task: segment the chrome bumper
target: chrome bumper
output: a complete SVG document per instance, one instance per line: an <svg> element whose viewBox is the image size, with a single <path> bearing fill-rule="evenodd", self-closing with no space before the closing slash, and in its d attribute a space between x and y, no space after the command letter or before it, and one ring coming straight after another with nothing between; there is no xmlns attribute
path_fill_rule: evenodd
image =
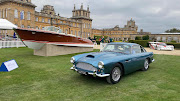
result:
<svg viewBox="0 0 180 101"><path fill-rule="evenodd" d="M154 62L156 60L154 59L151 61Z"/></svg>
<svg viewBox="0 0 180 101"><path fill-rule="evenodd" d="M109 74L97 74L97 72L91 73L87 72L87 74L92 75L96 77L96 76L99 77L106 77L111 75ZM78 72L78 70L73 67L70 68L70 69Z"/></svg>

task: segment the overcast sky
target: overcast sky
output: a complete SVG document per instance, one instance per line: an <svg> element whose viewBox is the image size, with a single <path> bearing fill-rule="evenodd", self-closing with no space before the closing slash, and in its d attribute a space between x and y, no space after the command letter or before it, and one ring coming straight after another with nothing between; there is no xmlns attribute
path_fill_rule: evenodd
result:
<svg viewBox="0 0 180 101"><path fill-rule="evenodd" d="M180 8L179 3L180 5L180 0L32 0L32 4L33 2L37 7L36 6L36 11L40 11L43 7L43 5L50 5L54 6L57 15L58 13L63 17L68 17L68 18L72 16L72 9L74 8L74 4L76 5L76 9L80 8L81 3L83 3L84 7L84 9L87 9L87 5L89 5L91 13L91 17L93 20L93 28L111 28L115 26L115 25L119 25L120 27L124 27L124 25L128 22L126 21L131 19L131 18L136 21L136 25L138 25L139 29L144 29L144 31L154 33L161 33L168 29L175 28L180 28Z"/></svg>

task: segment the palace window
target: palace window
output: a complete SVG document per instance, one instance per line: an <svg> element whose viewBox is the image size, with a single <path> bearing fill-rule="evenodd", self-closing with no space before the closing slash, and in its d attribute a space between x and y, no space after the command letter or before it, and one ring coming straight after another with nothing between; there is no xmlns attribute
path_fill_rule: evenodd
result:
<svg viewBox="0 0 180 101"><path fill-rule="evenodd" d="M68 31L67 28L65 32L67 35Z"/></svg>
<svg viewBox="0 0 180 101"><path fill-rule="evenodd" d="M44 22L44 18L42 18L42 22Z"/></svg>
<svg viewBox="0 0 180 101"><path fill-rule="evenodd" d="M56 24L56 21L54 19L53 23Z"/></svg>
<svg viewBox="0 0 180 101"><path fill-rule="evenodd" d="M71 30L71 34L73 34L73 30Z"/></svg>
<svg viewBox="0 0 180 101"><path fill-rule="evenodd" d="M5 9L5 16L7 19L7 9Z"/></svg>
<svg viewBox="0 0 180 101"><path fill-rule="evenodd" d="M28 12L27 15L27 20L30 20L30 12Z"/></svg>
<svg viewBox="0 0 180 101"><path fill-rule="evenodd" d="M18 18L18 10L16 8L14 11L14 17L17 18Z"/></svg>
<svg viewBox="0 0 180 101"><path fill-rule="evenodd" d="M38 17L36 17L36 21L38 22Z"/></svg>
<svg viewBox="0 0 180 101"><path fill-rule="evenodd" d="M42 27L42 30L44 30L44 27Z"/></svg>
<svg viewBox="0 0 180 101"><path fill-rule="evenodd" d="M50 23L50 19L48 19L48 23Z"/></svg>
<svg viewBox="0 0 180 101"><path fill-rule="evenodd" d="M0 18L2 18L2 14L1 16L2 12L0 8Z"/></svg>
<svg viewBox="0 0 180 101"><path fill-rule="evenodd" d="M75 23L75 27L77 27L77 23Z"/></svg>
<svg viewBox="0 0 180 101"><path fill-rule="evenodd" d="M37 29L39 29L37 25L36 28Z"/></svg>
<svg viewBox="0 0 180 101"><path fill-rule="evenodd" d="M88 36L89 38L90 34L88 31Z"/></svg>
<svg viewBox="0 0 180 101"><path fill-rule="evenodd" d="M63 23L61 20L60 23Z"/></svg>
<svg viewBox="0 0 180 101"><path fill-rule="evenodd" d="M79 30L78 35L80 38L80 32Z"/></svg>
<svg viewBox="0 0 180 101"><path fill-rule="evenodd" d="M24 28L24 25L21 25L21 28Z"/></svg>
<svg viewBox="0 0 180 101"><path fill-rule="evenodd" d="M24 19L24 11L21 11L20 16L21 16L21 20Z"/></svg>
<svg viewBox="0 0 180 101"><path fill-rule="evenodd" d="M4 18L4 10L2 8L2 18Z"/></svg>
<svg viewBox="0 0 180 101"><path fill-rule="evenodd" d="M77 36L77 31L75 31L75 36Z"/></svg>
<svg viewBox="0 0 180 101"><path fill-rule="evenodd" d="M28 28L30 28L29 24L27 27Z"/></svg>

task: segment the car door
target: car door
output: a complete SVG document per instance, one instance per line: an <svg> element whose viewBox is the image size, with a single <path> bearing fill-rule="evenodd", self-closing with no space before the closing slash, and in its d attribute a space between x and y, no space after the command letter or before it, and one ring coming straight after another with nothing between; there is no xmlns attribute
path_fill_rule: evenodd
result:
<svg viewBox="0 0 180 101"><path fill-rule="evenodd" d="M134 70L137 70L142 68L142 64L144 63L143 59L144 61L144 58L142 54L142 49L140 45L133 45L132 48L132 53L134 56L135 57L131 60L134 62L135 66L134 65Z"/></svg>
<svg viewBox="0 0 180 101"><path fill-rule="evenodd" d="M143 59L141 55L141 49L139 45L133 45L131 48L131 54L129 58L125 60L125 62L126 70L125 70L127 74L135 71L143 67L141 67L143 60Z"/></svg>

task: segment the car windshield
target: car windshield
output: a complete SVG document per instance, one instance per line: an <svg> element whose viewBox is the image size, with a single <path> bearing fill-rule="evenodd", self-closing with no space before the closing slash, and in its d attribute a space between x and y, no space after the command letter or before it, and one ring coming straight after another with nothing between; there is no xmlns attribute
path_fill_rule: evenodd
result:
<svg viewBox="0 0 180 101"><path fill-rule="evenodd" d="M107 44L102 51L105 52L118 52L123 53L130 54L130 51L131 49L129 45L121 44L115 45L111 44Z"/></svg>
<svg viewBox="0 0 180 101"><path fill-rule="evenodd" d="M167 46L166 45L165 43L159 43L159 45Z"/></svg>

